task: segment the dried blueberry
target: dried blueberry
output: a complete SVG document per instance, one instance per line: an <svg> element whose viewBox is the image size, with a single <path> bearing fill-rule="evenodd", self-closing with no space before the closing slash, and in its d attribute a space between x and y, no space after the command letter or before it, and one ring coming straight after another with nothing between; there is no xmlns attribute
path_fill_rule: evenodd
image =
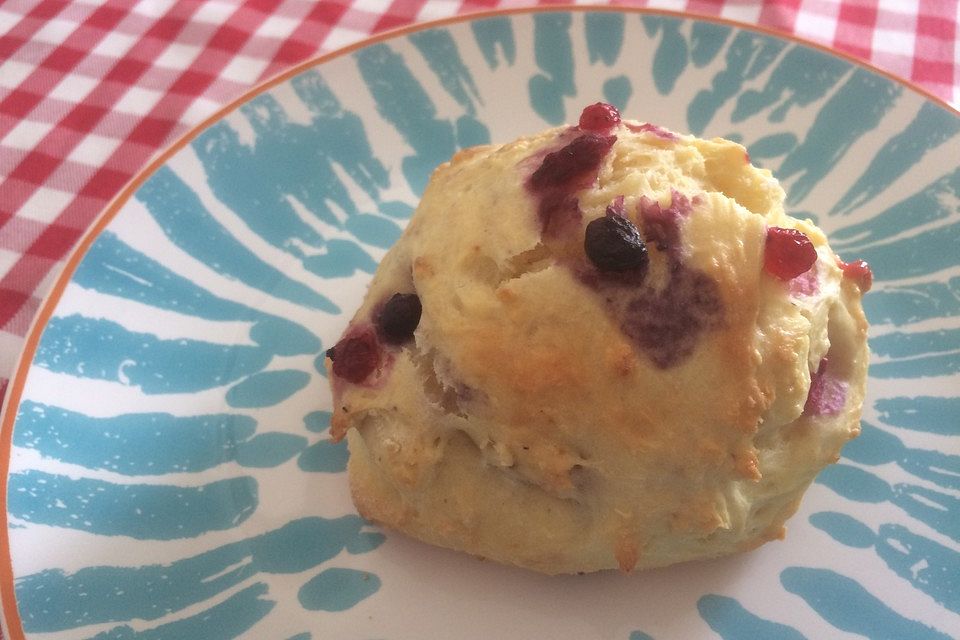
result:
<svg viewBox="0 0 960 640"><path fill-rule="evenodd" d="M647 249L636 226L626 218L616 215L608 215L591 221L587 226L584 243L584 249L589 259L599 270L619 272L646 269L648 262Z"/></svg>
<svg viewBox="0 0 960 640"><path fill-rule="evenodd" d="M411 338L419 323L422 312L422 306L418 295L414 293L406 294L396 293L384 305L377 319L377 324L380 335L384 341L390 344L401 344Z"/></svg>

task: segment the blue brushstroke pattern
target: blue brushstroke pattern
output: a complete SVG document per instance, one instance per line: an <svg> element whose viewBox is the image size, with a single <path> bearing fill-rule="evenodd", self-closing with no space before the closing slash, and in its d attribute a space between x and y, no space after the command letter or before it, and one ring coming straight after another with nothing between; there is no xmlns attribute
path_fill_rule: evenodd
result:
<svg viewBox="0 0 960 640"><path fill-rule="evenodd" d="M943 354L872 364L870 368L870 376L877 378L916 378L949 375L960 371L960 352Z"/></svg>
<svg viewBox="0 0 960 640"><path fill-rule="evenodd" d="M362 242L381 248L389 248L398 240L401 234L401 228L394 222L379 215L365 214L357 214L348 218L344 226L347 231Z"/></svg>
<svg viewBox="0 0 960 640"><path fill-rule="evenodd" d="M324 352L321 352L314 360L314 368L321 376L326 377L329 375L326 369L326 356Z"/></svg>
<svg viewBox="0 0 960 640"><path fill-rule="evenodd" d="M690 60L696 67L701 68L713 61L720 52L732 32L732 28L726 25L716 24L705 21L694 21L691 29L690 48Z"/></svg>
<svg viewBox="0 0 960 640"><path fill-rule="evenodd" d="M823 531L835 540L847 546L858 548L871 548L875 543L878 537L868 526L846 514L834 512L819 512L811 515L809 520L814 526Z"/></svg>
<svg viewBox="0 0 960 640"><path fill-rule="evenodd" d="M276 606L274 601L263 598L268 592L268 586L264 583L256 583L231 596L220 603L192 616L139 632L126 625L93 636L91 640L227 640L238 637L266 616Z"/></svg>
<svg viewBox="0 0 960 640"><path fill-rule="evenodd" d="M893 494L891 501L917 520L922 522L956 541L960 541L960 499L939 491L906 483L900 483L892 486Z"/></svg>
<svg viewBox="0 0 960 640"><path fill-rule="evenodd" d="M258 503L257 483L253 477L240 477L217 481L196 487L186 487L167 485L121 484L90 478L77 479L35 470L9 475L8 512L14 517L37 524L81 530L104 536L124 535L140 540L169 540L195 537L208 532L234 528L252 514Z"/></svg>
<svg viewBox="0 0 960 640"><path fill-rule="evenodd" d="M383 164L373 153L362 119L351 111L345 110L320 72L314 70L299 74L290 80L292 88L311 113L311 127L318 132L314 139L331 161L343 169L358 186L372 199L379 201L379 190L390 185L389 175ZM314 195L328 197L325 186L313 183ZM343 205L349 213L349 200L344 200Z"/></svg>
<svg viewBox="0 0 960 640"><path fill-rule="evenodd" d="M586 38L589 62L593 64L600 61L607 66L613 65L619 58L623 43L625 28L625 16L619 13L607 12L591 12L584 15L584 27Z"/></svg>
<svg viewBox="0 0 960 640"><path fill-rule="evenodd" d="M870 347L873 352L880 355L898 358L910 357L935 352L951 351L960 349L960 329L942 329L937 331L893 332L875 337L870 340Z"/></svg>
<svg viewBox="0 0 960 640"><path fill-rule="evenodd" d="M86 288L144 303L155 307L213 320L247 320L260 319L265 315L242 304L220 298L186 278L175 273L159 262L134 249L122 241L112 231L106 230L99 235L78 267L73 278L74 282Z"/></svg>
<svg viewBox="0 0 960 640"><path fill-rule="evenodd" d="M900 201L866 221L839 228L833 235L837 241L837 250L845 255L849 252L856 252L884 240L890 240L904 232L920 228L930 223L949 219L955 210L948 204L956 193L960 192L960 167L936 179L921 190ZM902 277L908 273L902 270L910 265L896 263L891 265L875 265L879 270L876 278L882 280Z"/></svg>
<svg viewBox="0 0 960 640"><path fill-rule="evenodd" d="M539 13L534 15L534 55L537 66L543 72L533 76L528 83L531 108L549 124L558 125L565 121L564 96L573 97L576 93L573 70L574 63L572 43L569 31L572 21L569 13Z"/></svg>
<svg viewBox="0 0 960 640"><path fill-rule="evenodd" d="M490 69L495 69L499 67L501 59L498 55L498 47L503 60L511 67L516 61L516 43L511 20L506 17L494 17L470 22L470 26L475 40L486 62Z"/></svg>
<svg viewBox="0 0 960 640"><path fill-rule="evenodd" d="M414 207L407 203L400 201L384 201L379 204L379 211L385 215L395 218L406 220L413 214Z"/></svg>
<svg viewBox="0 0 960 640"><path fill-rule="evenodd" d="M490 135L489 131L485 125L474 117L465 115L458 118L456 122L456 142L459 147L466 148L490 143Z"/></svg>
<svg viewBox="0 0 960 640"><path fill-rule="evenodd" d="M235 459L237 445L249 440L255 434L256 422L252 417L234 414L215 414L178 417L164 413L125 414L113 417L99 418L27 400L20 405L13 440L15 446L37 450L42 456L94 470L105 470L126 475L153 475L180 472L197 473Z"/></svg>
<svg viewBox="0 0 960 640"><path fill-rule="evenodd" d="M874 474L859 468L843 464L834 464L823 470L817 477L816 482L824 485L845 498L859 502L878 503L889 501L917 520L954 539L960 539L960 500L948 494L928 488L907 483L899 483L892 486Z"/></svg>
<svg viewBox="0 0 960 640"><path fill-rule="evenodd" d="M301 219L288 198L295 197L314 215L334 227L344 227L332 205L345 213L347 227L359 215L378 218L382 226L399 230L389 219L360 212L334 167L340 168L376 202L381 190L389 185L389 177L385 168L373 154L362 122L357 115L344 109L321 75L313 70L291 80L292 87L310 111L311 120L308 125L291 122L279 102L270 95L260 96L240 108L257 134L254 149L242 144L237 133L224 122L210 127L192 145L203 163L211 189L266 241L300 259L306 268L324 277L344 275L363 269L371 259L361 246L351 240L328 241ZM337 267L326 256L332 253L349 261ZM298 162L288 162L293 156Z"/></svg>
<svg viewBox="0 0 960 640"><path fill-rule="evenodd" d="M303 421L307 430L316 433L320 433L326 431L329 427L332 414L330 411L317 410L319 411L314 411L304 416Z"/></svg>
<svg viewBox="0 0 960 640"><path fill-rule="evenodd" d="M881 420L890 425L911 430L946 435L960 435L960 397L915 396L917 397L906 397L881 398L876 401L875 407Z"/></svg>
<svg viewBox="0 0 960 640"><path fill-rule="evenodd" d="M757 77L770 66L787 45L783 40L744 31L739 31L726 51L725 57L726 67L713 77L710 88L699 91L687 107L688 128L694 135L700 135L722 106L729 100L740 93L744 83Z"/></svg>
<svg viewBox="0 0 960 640"><path fill-rule="evenodd" d="M309 472L337 473L345 470L348 458L348 451L345 442L334 443L330 440L322 440L312 445L302 452L298 460L298 465L301 470Z"/></svg>
<svg viewBox="0 0 960 640"><path fill-rule="evenodd" d="M98 566L85 568L71 574L58 570L47 570L19 578L16 582L16 594L25 631L30 633L53 632L85 625L136 619L153 620L204 601L261 573L292 574L306 571L334 557L363 534L365 523L360 517L350 515L331 520L315 517L295 520L278 529L164 565L147 565L135 567ZM370 540L364 537L365 550L371 549Z"/></svg>
<svg viewBox="0 0 960 640"><path fill-rule="evenodd" d="M939 451L906 447L899 438L864 421L862 427L860 436L845 445L843 451L843 457L863 464L876 465L894 462L903 469L915 476L929 481L947 489L960 489L960 456Z"/></svg>
<svg viewBox="0 0 960 640"><path fill-rule="evenodd" d="M756 160L768 158L775 158L785 155L794 149L798 142L795 134L787 132L784 133L772 134L760 138L748 147L748 152L752 160Z"/></svg>
<svg viewBox="0 0 960 640"><path fill-rule="evenodd" d="M916 116L904 130L891 138L875 156L862 174L851 186L832 209L831 214L848 214L870 201L921 161L925 154L960 133L960 118L933 102L924 102Z"/></svg>
<svg viewBox="0 0 960 640"><path fill-rule="evenodd" d="M187 184L167 166L162 166L136 191L135 198L144 204L168 238L189 254L223 275L239 280L248 286L299 304L335 314L340 311L329 299L286 275L276 267L266 262L241 243L214 219Z"/></svg>
<svg viewBox="0 0 960 640"><path fill-rule="evenodd" d="M212 320L251 320L255 322L250 331L250 339L279 355L291 355L316 352L323 349L319 339L305 327L287 319L269 315L242 304L220 298L126 244L110 231L104 231L90 249L74 274L73 282L89 289L143 303L154 307Z"/></svg>
<svg viewBox="0 0 960 640"><path fill-rule="evenodd" d="M915 587L928 594L942 605L955 612L960 613L960 583L957 579L960 574L960 554L923 536L913 533L901 525L891 524L880 525L877 546L877 553L898 575L907 580Z"/></svg>
<svg viewBox="0 0 960 640"><path fill-rule="evenodd" d="M816 482L825 485L843 497L859 502L872 503L879 503L891 499L893 495L890 486L883 480L868 472L853 466L842 464L835 464L827 467L817 476Z"/></svg>
<svg viewBox="0 0 960 640"><path fill-rule="evenodd" d="M859 436L844 445L842 452L844 458L863 464L876 465L894 462L903 457L907 451L900 439L895 436L864 421L861 421L861 432Z"/></svg>
<svg viewBox="0 0 960 640"><path fill-rule="evenodd" d="M260 408L276 405L307 386L310 380L310 374L303 371L290 369L284 370L260 372L249 377L229 389L226 394L225 399L228 405L235 408Z"/></svg>
<svg viewBox="0 0 960 640"><path fill-rule="evenodd" d="M250 332L251 340L275 354L283 356L289 356L314 353L324 350L321 341L311 332L298 323L280 317L268 317L252 326Z"/></svg>
<svg viewBox="0 0 960 640"><path fill-rule="evenodd" d="M635 630L630 633L628 640L654 640L654 638L648 634L639 630Z"/></svg>
<svg viewBox="0 0 960 640"><path fill-rule="evenodd" d="M701 596L697 603L697 608L704 621L724 640L806 640L805 636L792 627L761 618L744 608L736 599L713 594Z"/></svg>
<svg viewBox="0 0 960 640"><path fill-rule="evenodd" d="M65 317L53 317L48 324L36 352L35 364L51 371L92 379L103 380L138 387L146 394L195 392L229 383L264 368L273 356L270 352L258 346L218 344L186 339L164 340L150 334L132 332L115 322L73 315Z"/></svg>
<svg viewBox="0 0 960 640"><path fill-rule="evenodd" d="M893 286L873 291L863 299L864 310L870 320L878 324L891 323L895 325L901 325L929 319L960 315L960 277L954 277L945 281Z"/></svg>
<svg viewBox="0 0 960 640"><path fill-rule="evenodd" d="M881 120L902 93L902 87L890 80L864 69L856 68L840 88L835 91L821 108L802 143L785 158L778 172L781 182L797 176L789 185L787 203L794 204L800 202L828 174L860 137L876 128Z"/></svg>
<svg viewBox="0 0 960 640"><path fill-rule="evenodd" d="M377 44L362 49L354 54L358 67L369 91L376 102L377 110L383 118L393 125L403 138L414 150L415 154L404 157L401 162L403 174L414 193L421 194L431 173L437 165L448 160L456 150L453 127L449 122L437 119L437 110L421 84L407 66L402 56L385 44Z"/></svg>
<svg viewBox="0 0 960 640"><path fill-rule="evenodd" d="M956 612L960 612L960 589L954 577L960 574L960 555L938 543L896 524L881 524L877 535L867 525L848 515L834 512L820 512L810 516L810 522L842 544L856 548L876 547L877 554L897 575L911 583L913 587L928 594L942 605Z"/></svg>
<svg viewBox="0 0 960 640"><path fill-rule="evenodd" d="M895 242L869 246L853 250L857 258L864 259L871 265L875 265L874 276L877 281L890 279L929 275L954 265L960 252L960 222L948 226L932 229L901 239ZM843 255L849 254L849 250L843 249Z"/></svg>
<svg viewBox="0 0 960 640"><path fill-rule="evenodd" d="M245 442L238 444L236 448L236 462L244 467L267 468L278 466L294 457L306 447L308 441L305 437L283 433L266 433L260 434Z"/></svg>
<svg viewBox="0 0 960 640"><path fill-rule="evenodd" d="M822 99L851 69L850 63L838 57L805 47L796 46L788 50L773 70L761 90L748 90L739 95L731 117L733 123L741 122L772 106L778 105L767 115L770 122L782 123L793 106L803 107Z"/></svg>
<svg viewBox="0 0 960 640"><path fill-rule="evenodd" d="M362 531L357 536L350 539L346 544L345 548L349 554L361 554L366 553L375 549L385 542L386 538L384 534L374 531Z"/></svg>
<svg viewBox="0 0 960 640"><path fill-rule="evenodd" d="M409 40L423 56L431 70L439 80L445 91L471 116L476 115L476 102L482 102L476 85L469 68L462 60L458 45L448 29L434 28L409 35Z"/></svg>
<svg viewBox="0 0 960 640"><path fill-rule="evenodd" d="M874 640L949 640L949 636L920 622L902 616L891 609L879 599L871 594L855 580L827 569L790 567L781 572L781 582L787 590L801 597L825 620L841 630L863 635Z"/></svg>
<svg viewBox="0 0 960 640"><path fill-rule="evenodd" d="M646 33L653 38L658 32L662 34L654 56L652 72L655 86L660 95L669 95L673 90L680 76L686 68L688 63L688 46L686 40L680 32L681 21L675 18L648 16L641 17Z"/></svg>
<svg viewBox="0 0 960 640"><path fill-rule="evenodd" d="M381 581L376 575L347 568L331 568L323 571L302 586L298 594L299 601L306 610L343 611L351 608L364 599L374 594L381 587Z"/></svg>
<svg viewBox="0 0 960 640"><path fill-rule="evenodd" d="M286 198L287 194L297 197L316 215L329 224L337 225L338 219L323 200L304 197L313 191L312 185L322 185L330 198L350 213L356 213L356 208L345 188L335 176L323 150L327 143L323 131L290 123L282 105L271 94L264 94L241 106L239 112L245 116L255 134L255 146L251 147L242 143L238 132L225 121L216 122L199 135L191 144L206 173L206 182L218 199L227 205L258 235L272 245L298 256L305 255L294 240L315 248L323 246L323 237L298 215Z"/></svg>
<svg viewBox="0 0 960 640"><path fill-rule="evenodd" d="M630 81L628 77L624 75L620 75L609 79L604 82L603 89L604 100L610 104L612 104L622 111L626 108L627 103L632 95L633 89Z"/></svg>

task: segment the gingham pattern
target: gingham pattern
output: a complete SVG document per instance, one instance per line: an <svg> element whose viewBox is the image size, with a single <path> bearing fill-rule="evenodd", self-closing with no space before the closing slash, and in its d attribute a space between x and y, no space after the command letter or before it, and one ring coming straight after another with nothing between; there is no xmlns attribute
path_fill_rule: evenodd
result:
<svg viewBox="0 0 960 640"><path fill-rule="evenodd" d="M0 6L0 392L5 386L31 321L70 249L110 199L160 150L249 87L298 62L390 28L480 10L556 3L528 0L323 0L251 0L247 2L168 0L40 0L12 0ZM960 101L960 0L655 0L613 3L681 10L767 26L843 50L914 82L956 106Z"/></svg>

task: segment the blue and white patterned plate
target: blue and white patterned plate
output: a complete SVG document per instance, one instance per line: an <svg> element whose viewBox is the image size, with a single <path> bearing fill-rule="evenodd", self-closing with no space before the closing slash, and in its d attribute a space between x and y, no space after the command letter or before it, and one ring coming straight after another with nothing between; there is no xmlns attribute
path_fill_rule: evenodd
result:
<svg viewBox="0 0 960 640"><path fill-rule="evenodd" d="M945 639L960 633L960 115L888 77L816 48L735 25L660 13L564 11L498 14L397 33L304 66L254 92L171 150L104 215L46 304L12 388L2 436L9 453L1 575L8 636L33 640L417 638L850 638ZM329 398L321 354L339 335L384 251L398 237L433 167L464 146L509 139L575 118L583 105L602 99L617 104L627 116L698 134L738 139L784 182L792 212L818 219L843 257L868 259L877 276L867 299L873 361L862 436L845 448L843 460L820 475L783 540L742 556L624 576L615 573L549 578L436 549L367 524L354 513L346 488L344 447L328 438Z"/></svg>

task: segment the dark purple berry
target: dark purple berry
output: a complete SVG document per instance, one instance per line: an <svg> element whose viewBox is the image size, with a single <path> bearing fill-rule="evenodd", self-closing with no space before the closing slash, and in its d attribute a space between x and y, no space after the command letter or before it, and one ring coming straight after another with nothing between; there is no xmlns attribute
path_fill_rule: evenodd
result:
<svg viewBox="0 0 960 640"><path fill-rule="evenodd" d="M540 166L532 175L529 182L530 188L537 191L555 188L571 189L584 187L594 179L603 159L616 140L616 136L603 136L592 133L588 133L578 137L562 148L545 156Z"/></svg>
<svg viewBox="0 0 960 640"><path fill-rule="evenodd" d="M647 249L636 226L626 218L616 215L608 215L591 221L587 226L584 243L586 255L599 270L619 272L646 269L648 262Z"/></svg>
<svg viewBox="0 0 960 640"><path fill-rule="evenodd" d="M345 380L357 384L361 383L365 380L376 370L380 363L381 356L379 343L376 335L369 327L362 330L350 333L338 342L334 347L327 351L327 355L333 360L333 374Z"/></svg>
<svg viewBox="0 0 960 640"><path fill-rule="evenodd" d="M380 335L385 342L396 345L404 343L411 338L419 323L422 312L422 306L418 295L414 293L406 294L396 293L386 302L377 319L377 324Z"/></svg>

